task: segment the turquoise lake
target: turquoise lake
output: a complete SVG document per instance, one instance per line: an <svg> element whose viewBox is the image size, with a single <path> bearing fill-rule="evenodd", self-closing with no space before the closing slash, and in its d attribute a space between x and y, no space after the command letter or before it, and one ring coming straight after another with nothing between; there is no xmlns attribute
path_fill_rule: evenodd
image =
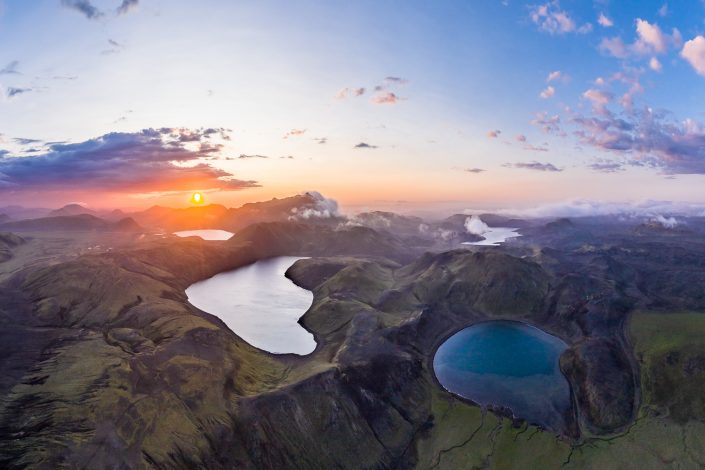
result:
<svg viewBox="0 0 705 470"><path fill-rule="evenodd" d="M433 368L439 382L446 390L482 405L498 405L509 407L517 417L553 430L562 430L565 426L565 417L570 408L570 391L568 383L559 368L559 356L568 347L562 340L539 329L519 322L507 321L488 321L468 327L451 336L438 348L433 361Z"/></svg>

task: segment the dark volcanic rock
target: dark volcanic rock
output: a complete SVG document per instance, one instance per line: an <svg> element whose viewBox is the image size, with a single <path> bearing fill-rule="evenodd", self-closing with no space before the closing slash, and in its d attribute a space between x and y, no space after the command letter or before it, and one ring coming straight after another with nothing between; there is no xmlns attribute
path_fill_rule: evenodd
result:
<svg viewBox="0 0 705 470"><path fill-rule="evenodd" d="M636 379L629 360L622 348L614 342L606 339L586 339L570 347L561 357L561 369L572 384L574 395L582 411L581 415L582 423L590 432L599 434L607 432L613 432L628 425L634 418L636 412L635 393Z"/></svg>

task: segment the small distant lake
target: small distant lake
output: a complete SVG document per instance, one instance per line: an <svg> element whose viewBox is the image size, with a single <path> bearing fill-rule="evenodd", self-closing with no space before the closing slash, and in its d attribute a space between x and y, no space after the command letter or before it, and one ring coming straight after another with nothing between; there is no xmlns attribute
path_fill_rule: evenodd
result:
<svg viewBox="0 0 705 470"><path fill-rule="evenodd" d="M493 404L509 407L516 416L555 431L565 429L565 416L571 405L569 384L559 369L559 356L568 347L561 339L526 324L512 321L487 321L465 328L447 339L438 349L433 360L433 369L440 384L448 391L483 405Z"/></svg>
<svg viewBox="0 0 705 470"><path fill-rule="evenodd" d="M489 246L497 246L503 243L510 238L514 238L522 236L517 232L520 229L503 227L490 227L489 230L481 235L485 239L475 242L463 242L464 245Z"/></svg>
<svg viewBox="0 0 705 470"><path fill-rule="evenodd" d="M224 230L206 229L204 230L194 230L174 232L174 235L181 237L189 237L196 236L201 238L205 240L228 240L235 234Z"/></svg>
<svg viewBox="0 0 705 470"><path fill-rule="evenodd" d="M301 257L282 256L258 261L250 265L217 275L211 278L191 285L186 291L190 303L200 309L218 317L235 333L250 344L260 349L276 354L291 353L302 355L311 353L317 347L314 337L298 323L299 318L308 310L313 300L313 293L296 285L285 276L285 271Z"/></svg>

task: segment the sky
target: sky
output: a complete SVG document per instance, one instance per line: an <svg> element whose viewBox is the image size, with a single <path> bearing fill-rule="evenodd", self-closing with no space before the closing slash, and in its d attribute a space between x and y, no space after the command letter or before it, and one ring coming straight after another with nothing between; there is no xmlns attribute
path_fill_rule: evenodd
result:
<svg viewBox="0 0 705 470"><path fill-rule="evenodd" d="M76 201L94 207L140 208L155 205L187 205L193 191L202 191L207 201L233 206L314 189L350 208L470 207L481 208L527 207L571 201L635 202L650 200L705 204L705 2L700 0L658 1L574 0L523 2L512 0L437 1L360 1L0 0L0 192L5 204L53 207Z"/></svg>

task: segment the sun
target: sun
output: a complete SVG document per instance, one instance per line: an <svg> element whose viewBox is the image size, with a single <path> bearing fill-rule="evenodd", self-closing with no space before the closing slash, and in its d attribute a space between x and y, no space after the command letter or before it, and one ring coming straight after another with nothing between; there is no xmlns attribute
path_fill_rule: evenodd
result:
<svg viewBox="0 0 705 470"><path fill-rule="evenodd" d="M191 197L191 202L194 204L198 205L203 203L204 201L204 199L201 193L199 192L195 192Z"/></svg>

